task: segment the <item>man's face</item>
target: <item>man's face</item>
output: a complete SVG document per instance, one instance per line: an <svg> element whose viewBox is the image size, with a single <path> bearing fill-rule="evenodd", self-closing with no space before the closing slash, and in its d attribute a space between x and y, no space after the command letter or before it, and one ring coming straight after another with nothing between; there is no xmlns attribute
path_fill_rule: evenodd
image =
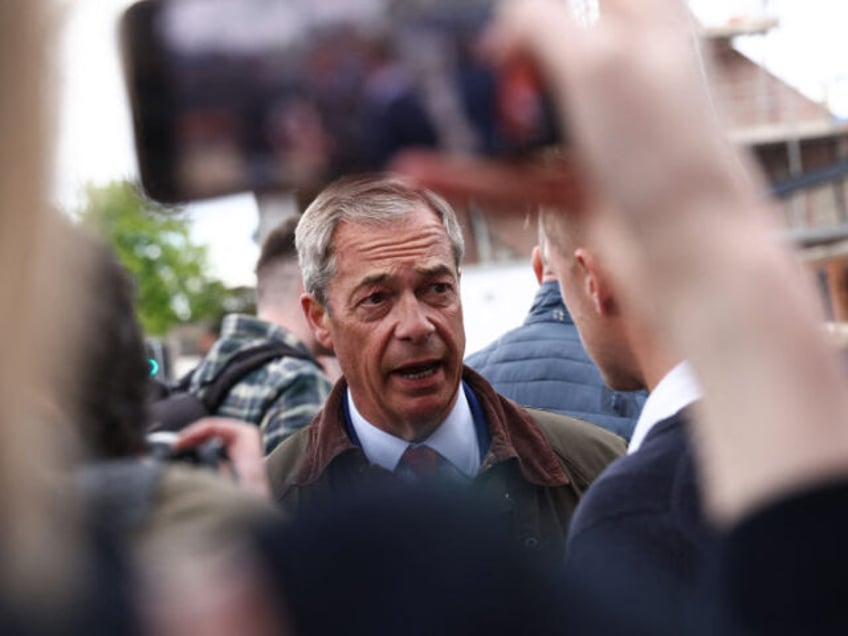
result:
<svg viewBox="0 0 848 636"><path fill-rule="evenodd" d="M461 379L465 340L459 291L459 277L446 231L436 214L423 205L401 220L384 227L351 223L340 223L333 236L336 271L328 290L327 309L311 303L315 333L326 345L333 347L357 408L372 424L397 436L412 440L424 438L442 422L454 405Z"/></svg>

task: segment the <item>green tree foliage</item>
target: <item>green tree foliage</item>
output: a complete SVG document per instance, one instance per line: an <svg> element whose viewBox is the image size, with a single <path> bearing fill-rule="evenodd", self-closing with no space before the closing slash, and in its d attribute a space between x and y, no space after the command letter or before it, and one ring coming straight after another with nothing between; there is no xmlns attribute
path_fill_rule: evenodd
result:
<svg viewBox="0 0 848 636"><path fill-rule="evenodd" d="M115 181L103 186L87 186L85 194L85 203L74 214L81 224L99 235L111 245L136 282L138 315L142 326L148 335L162 336L177 324L206 320L212 322L218 320L228 304L228 292L223 283L208 276L208 256L205 246L193 244L189 236L190 223L183 210L159 204L144 197L135 185L126 181Z"/></svg>

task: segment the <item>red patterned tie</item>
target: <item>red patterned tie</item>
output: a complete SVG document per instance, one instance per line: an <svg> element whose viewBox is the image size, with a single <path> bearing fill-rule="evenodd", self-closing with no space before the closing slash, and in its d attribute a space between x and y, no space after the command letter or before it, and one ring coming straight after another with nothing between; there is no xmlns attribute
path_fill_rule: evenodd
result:
<svg viewBox="0 0 848 636"><path fill-rule="evenodd" d="M422 445L420 446L409 446L401 457L395 472L402 476L422 480L435 478L439 473L439 468L441 463L445 461L438 452L427 446Z"/></svg>

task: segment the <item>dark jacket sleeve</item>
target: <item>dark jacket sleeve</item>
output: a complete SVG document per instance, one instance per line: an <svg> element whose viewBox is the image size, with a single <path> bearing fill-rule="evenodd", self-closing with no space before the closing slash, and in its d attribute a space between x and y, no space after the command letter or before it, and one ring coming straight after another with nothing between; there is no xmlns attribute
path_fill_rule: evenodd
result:
<svg viewBox="0 0 848 636"><path fill-rule="evenodd" d="M702 513L694 463L684 427L678 418L671 418L664 423L658 424L638 451L615 462L592 486L579 504L570 528L566 550L566 570L571 578L603 595L621 612L636 615L645 608L654 608L672 624L681 627L679 633L690 633L688 602L699 585L707 556L714 545L714 536Z"/></svg>
<svg viewBox="0 0 848 636"><path fill-rule="evenodd" d="M739 524L723 538L719 555L719 570L713 595L719 600L726 620L733 628L726 633L741 634L848 634L848 615L845 598L846 567L848 558L848 480L794 494L760 510Z"/></svg>

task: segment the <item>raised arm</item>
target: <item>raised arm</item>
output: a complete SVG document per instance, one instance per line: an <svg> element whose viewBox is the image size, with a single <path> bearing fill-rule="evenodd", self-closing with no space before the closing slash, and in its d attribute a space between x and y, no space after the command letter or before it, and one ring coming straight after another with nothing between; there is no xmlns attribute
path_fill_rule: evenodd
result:
<svg viewBox="0 0 848 636"><path fill-rule="evenodd" d="M637 305L666 333L694 367L704 390L697 440L708 505L717 521L729 523L769 500L806 485L848 474L848 398L841 369L824 339L818 301L787 248L779 242L773 211L753 163L730 143L710 99L690 17L680 0L608 0L602 4L600 21L589 29L576 24L566 4L555 0L524 0L505 4L491 44L498 56L529 55L535 60L553 92L583 171L610 200L605 212L593 219L592 230L600 234L606 262ZM516 200L550 202L550 186L516 173L510 183ZM403 167L438 189L445 175L426 161L417 164L414 157ZM486 197L486 184L477 177L483 169L467 172L469 194ZM447 189L462 192L462 178L455 176ZM563 204L568 204L570 181L563 180ZM501 184L497 197L509 200Z"/></svg>

